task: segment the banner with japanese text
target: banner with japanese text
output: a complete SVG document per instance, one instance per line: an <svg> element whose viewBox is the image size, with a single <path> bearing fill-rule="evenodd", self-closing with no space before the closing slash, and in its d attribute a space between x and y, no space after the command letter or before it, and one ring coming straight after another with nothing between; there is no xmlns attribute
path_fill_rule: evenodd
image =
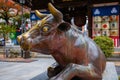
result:
<svg viewBox="0 0 120 80"><path fill-rule="evenodd" d="M94 7L92 10L92 37L94 38L96 36L108 36L113 39L114 43L115 48L116 47L120 45L119 38L119 27L120 29L119 24L119 19L120 11L120 7L119 5L115 5L113 6L108 6Z"/></svg>

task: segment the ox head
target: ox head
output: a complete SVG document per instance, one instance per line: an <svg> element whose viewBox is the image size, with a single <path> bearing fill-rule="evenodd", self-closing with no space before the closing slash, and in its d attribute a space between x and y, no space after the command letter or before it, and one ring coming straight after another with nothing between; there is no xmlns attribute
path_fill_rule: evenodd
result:
<svg viewBox="0 0 120 80"><path fill-rule="evenodd" d="M70 24L63 21L63 14L58 10L50 3L48 5L48 8L51 14L43 14L41 13L37 10L35 11L36 15L42 19L43 20L38 21L35 26L33 26L28 32L21 34L23 35L18 36L18 41L22 49L27 51L28 50L34 51L37 52L48 53L52 50L53 46L54 46L58 47L57 46L60 42L64 43L63 42L61 42L65 40L61 38L65 36L62 36L63 33L70 29ZM60 46L59 44L58 48Z"/></svg>

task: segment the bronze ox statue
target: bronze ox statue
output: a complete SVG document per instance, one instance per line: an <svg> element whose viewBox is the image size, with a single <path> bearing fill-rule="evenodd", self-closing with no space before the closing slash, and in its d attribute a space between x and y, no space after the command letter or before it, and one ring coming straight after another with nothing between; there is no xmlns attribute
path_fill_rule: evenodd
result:
<svg viewBox="0 0 120 80"><path fill-rule="evenodd" d="M92 39L85 35L79 30L74 26L73 26L69 23L65 22L63 19L63 14L58 10L50 3L48 4L48 8L51 14L43 14L41 13L37 10L35 11L37 16L41 18L43 20L38 21L35 26L33 26L28 32L21 34L23 35L18 36L18 42L19 42L22 49L26 51L30 50L31 51L37 52L45 54L49 54L53 56L57 63L55 65L48 68L48 75L50 80L102 80L102 74L105 68L106 64L106 60L104 55L101 50Z"/></svg>

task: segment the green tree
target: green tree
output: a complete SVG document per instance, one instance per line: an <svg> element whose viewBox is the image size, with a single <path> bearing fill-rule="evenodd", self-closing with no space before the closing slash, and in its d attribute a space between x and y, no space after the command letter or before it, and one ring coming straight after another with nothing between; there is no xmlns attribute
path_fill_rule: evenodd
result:
<svg viewBox="0 0 120 80"><path fill-rule="evenodd" d="M27 19L28 18L30 18L30 13L25 13L24 12L23 17Z"/></svg>
<svg viewBox="0 0 120 80"><path fill-rule="evenodd" d="M9 19L17 15L18 15L19 12L21 8L20 6L11 0L0 0L0 18L1 18L6 21L7 24L9 24Z"/></svg>
<svg viewBox="0 0 120 80"><path fill-rule="evenodd" d="M4 50L5 52L6 44L6 39L8 38L8 34L14 32L12 33L16 32L16 27L15 26L11 26L4 24L0 24L0 34L2 34L5 42L4 45ZM7 54L6 57L8 57Z"/></svg>
<svg viewBox="0 0 120 80"><path fill-rule="evenodd" d="M0 24L0 34L2 34L5 41L6 43L7 38L8 40L9 34L10 33L15 33L16 31L16 26L11 26L4 24ZM4 46L6 46L6 44L4 42Z"/></svg>
<svg viewBox="0 0 120 80"><path fill-rule="evenodd" d="M22 22L21 23L22 18L21 15L18 15L14 17L13 18L14 23L16 26L15 22L17 22L17 27L21 27L20 26ZM30 17L30 13L27 13L27 12L23 14L23 19L24 17L23 21L24 19L24 23L26 23L26 19L29 19Z"/></svg>
<svg viewBox="0 0 120 80"><path fill-rule="evenodd" d="M99 37L95 37L94 40L96 43L101 49L107 58L108 57L112 56L112 54L114 50L114 45L112 39L106 36L97 36Z"/></svg>

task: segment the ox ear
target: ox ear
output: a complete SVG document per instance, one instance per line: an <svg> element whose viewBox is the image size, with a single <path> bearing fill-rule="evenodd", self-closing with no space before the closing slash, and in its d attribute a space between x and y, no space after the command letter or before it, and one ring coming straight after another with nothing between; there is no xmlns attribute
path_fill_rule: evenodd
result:
<svg viewBox="0 0 120 80"><path fill-rule="evenodd" d="M59 20L59 22L63 20L63 14L58 10L50 3L48 3L48 7L51 13L58 22Z"/></svg>
<svg viewBox="0 0 120 80"><path fill-rule="evenodd" d="M58 27L58 30L66 32L67 31L71 28L71 25L68 23L66 22L61 23Z"/></svg>

